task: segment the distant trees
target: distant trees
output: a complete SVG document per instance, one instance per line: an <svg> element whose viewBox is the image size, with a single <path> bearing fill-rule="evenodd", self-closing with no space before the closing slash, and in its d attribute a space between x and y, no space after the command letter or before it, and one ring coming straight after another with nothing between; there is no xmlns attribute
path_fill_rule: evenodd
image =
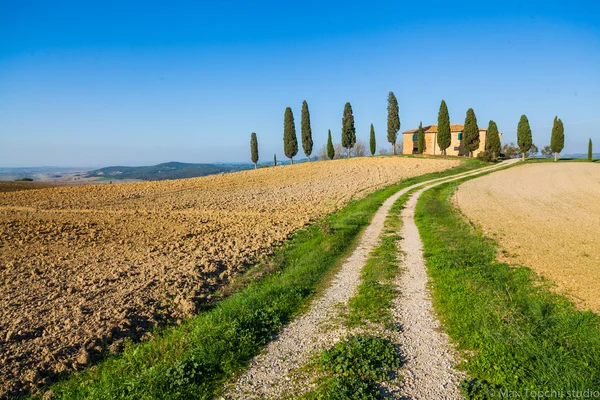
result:
<svg viewBox="0 0 600 400"><path fill-rule="evenodd" d="M357 140L352 150L355 157L362 157L366 155L366 143L361 140Z"/></svg>
<svg viewBox="0 0 600 400"><path fill-rule="evenodd" d="M425 135L422 127L422 123L421 121L418 130L418 153L422 155L425 149Z"/></svg>
<svg viewBox="0 0 600 400"><path fill-rule="evenodd" d="M304 100L302 105L301 116L301 130L302 146L305 154L310 162L310 156L312 152L313 146L312 134L310 120L310 115L308 107L306 100Z"/></svg>
<svg viewBox="0 0 600 400"><path fill-rule="evenodd" d="M527 117L524 115L522 115L519 122L517 129L517 143L522 154L523 160L524 161L527 153L530 149L533 143L532 140L532 134L530 126Z"/></svg>
<svg viewBox="0 0 600 400"><path fill-rule="evenodd" d="M550 147L554 153L554 160L557 161L558 159L558 154L563 150L564 146L564 127L562 121L555 115L551 136Z"/></svg>
<svg viewBox="0 0 600 400"><path fill-rule="evenodd" d="M335 150L332 141L331 132L332 131L328 130L327 153L327 155L330 160L334 159L335 155Z"/></svg>
<svg viewBox="0 0 600 400"><path fill-rule="evenodd" d="M519 154L519 150L517 148L514 143L511 142L510 144L503 144L501 152L505 157L510 158L514 158Z"/></svg>
<svg viewBox="0 0 600 400"><path fill-rule="evenodd" d="M477 124L477 120L473 108L468 108L464 125L463 134L463 144L464 148L468 153L470 158L473 156L473 152L478 149L480 144L479 129Z"/></svg>
<svg viewBox="0 0 600 400"><path fill-rule="evenodd" d="M591 138L589 138L588 147L588 153L587 158L590 163L593 159L592 146L592 142Z"/></svg>
<svg viewBox="0 0 600 400"><path fill-rule="evenodd" d="M273 166L277 166L277 161L276 154L274 154L274 157Z"/></svg>
<svg viewBox="0 0 600 400"><path fill-rule="evenodd" d="M542 148L541 153L543 157L548 158L552 157L553 153L551 146L547 145Z"/></svg>
<svg viewBox="0 0 600 400"><path fill-rule="evenodd" d="M539 152L539 148L533 142L530 148L527 152L526 156L529 158L536 158L536 156Z"/></svg>
<svg viewBox="0 0 600 400"><path fill-rule="evenodd" d="M257 137L255 132L252 132L251 135L250 145L251 153L251 160L254 164L256 170L257 167L257 163L259 159Z"/></svg>
<svg viewBox="0 0 600 400"><path fill-rule="evenodd" d="M291 108L287 107L284 114L284 152L286 157L290 158L291 164L293 164L293 157L297 154L298 150L298 145L293 114Z"/></svg>
<svg viewBox="0 0 600 400"><path fill-rule="evenodd" d="M356 141L356 132L354 124L354 118L351 105L348 101L344 108L344 112L342 120L342 146L347 149L347 157L350 158L350 149L355 145Z"/></svg>
<svg viewBox="0 0 600 400"><path fill-rule="evenodd" d="M444 100L442 100L438 114L438 122L437 143L442 153L442 155L446 155L446 150L451 144L451 132L449 115L447 106Z"/></svg>
<svg viewBox="0 0 600 400"><path fill-rule="evenodd" d="M395 145L397 140L397 134L400 129L399 108L397 100L393 92L390 91L388 95L388 104L387 109L388 113L387 126L387 135L388 141L392 146L394 156L396 153L396 149Z"/></svg>
<svg viewBox="0 0 600 400"><path fill-rule="evenodd" d="M375 154L376 150L376 140L374 128L373 124L371 124L370 127L370 152L372 157Z"/></svg>
<svg viewBox="0 0 600 400"><path fill-rule="evenodd" d="M488 152L492 154L492 158L495 160L498 153L500 153L501 147L499 132L496 123L492 120L489 121L488 129L486 134L485 149Z"/></svg>

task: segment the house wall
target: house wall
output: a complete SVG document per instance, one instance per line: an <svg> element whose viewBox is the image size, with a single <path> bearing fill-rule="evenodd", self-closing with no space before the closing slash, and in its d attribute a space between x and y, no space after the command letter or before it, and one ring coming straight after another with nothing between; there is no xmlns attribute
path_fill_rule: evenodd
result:
<svg viewBox="0 0 600 400"><path fill-rule="evenodd" d="M403 134L403 154L412 154L413 150L413 145L412 134Z"/></svg>
<svg viewBox="0 0 600 400"><path fill-rule="evenodd" d="M424 154L435 155L441 155L441 151L437 143L437 133L425 133L425 147ZM449 155L458 156L459 154L460 141L458 139L458 132L451 132L451 144L446 150L446 154ZM412 134L403 134L403 154L413 154L413 145ZM485 151L485 142L486 130L480 130L480 144L478 149L472 153L475 158L480 152ZM502 139L502 135L500 132L500 139Z"/></svg>

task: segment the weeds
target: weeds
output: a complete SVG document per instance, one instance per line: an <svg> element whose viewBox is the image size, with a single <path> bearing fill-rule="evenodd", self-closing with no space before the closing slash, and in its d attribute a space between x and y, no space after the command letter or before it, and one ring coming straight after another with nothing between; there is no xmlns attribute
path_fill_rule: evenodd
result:
<svg viewBox="0 0 600 400"><path fill-rule="evenodd" d="M398 370L402 364L399 353L394 344L387 340L376 336L366 335L355 335L348 338L322 353L318 361L319 371L326 376L320 382L317 390L304 396L305 399L380 399L381 397L377 383L391 378L394 371Z"/></svg>

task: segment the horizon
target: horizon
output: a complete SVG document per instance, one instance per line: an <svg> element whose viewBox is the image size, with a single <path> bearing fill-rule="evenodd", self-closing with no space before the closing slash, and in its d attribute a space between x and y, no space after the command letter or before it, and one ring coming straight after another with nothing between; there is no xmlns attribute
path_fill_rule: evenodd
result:
<svg viewBox="0 0 600 400"><path fill-rule="evenodd" d="M61 168L156 165L169 160L190 163L250 163L250 132L258 133L260 162L288 159L283 155L283 113L289 105L294 112L296 131L300 138L300 109L303 99L309 103L315 155L325 143L329 128L335 142L339 142L343 107L348 100L353 106L358 140L368 142L369 124L374 123L378 148L391 148L386 139L387 93L392 90L399 100L401 131L435 123L442 98L448 105L451 123L463 123L466 109L473 107L480 127L486 128L490 118L497 122L505 143L516 142L516 128L521 114L527 115L533 132L533 141L540 149L549 143L554 115L564 120L565 146L562 154L585 154L589 137L600 146L597 111L600 107L600 6L592 1L526 3L511 1L498 6L472 2L450 5L438 1L410 5L387 3L375 7L307 2L300 8L267 3L183 4L178 8L145 7L143 3L104 3L101 8L69 1L53 4L34 2L7 5L0 18L0 36L11 39L0 43L0 168L57 166ZM300 144L296 159L305 158Z"/></svg>

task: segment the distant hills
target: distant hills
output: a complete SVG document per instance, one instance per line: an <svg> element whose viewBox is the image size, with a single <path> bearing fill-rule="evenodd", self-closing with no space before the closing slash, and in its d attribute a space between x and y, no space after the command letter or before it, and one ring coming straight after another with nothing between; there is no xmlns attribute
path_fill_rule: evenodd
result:
<svg viewBox="0 0 600 400"><path fill-rule="evenodd" d="M147 180L151 181L190 178L243 170L254 167L250 164L198 164L175 162L169 162L151 166L132 167L120 166L113 166L90 171L86 177L91 178L102 178L118 180L125 179Z"/></svg>

